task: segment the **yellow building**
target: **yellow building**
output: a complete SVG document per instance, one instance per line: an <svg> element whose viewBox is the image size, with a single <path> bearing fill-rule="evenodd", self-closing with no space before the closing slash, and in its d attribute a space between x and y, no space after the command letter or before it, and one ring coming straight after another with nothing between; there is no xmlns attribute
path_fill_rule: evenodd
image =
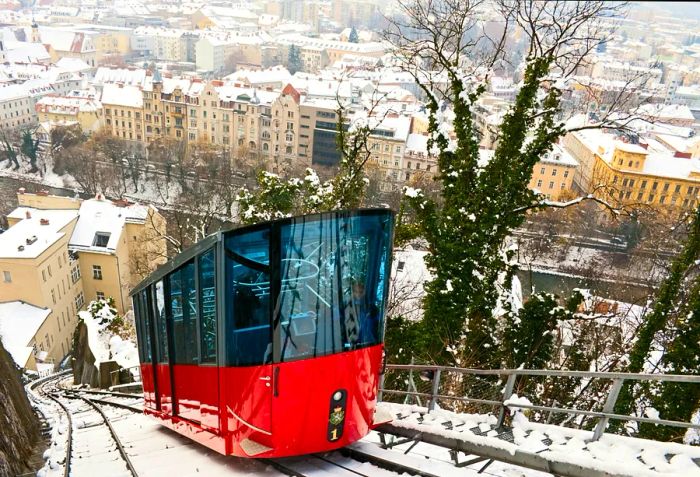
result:
<svg viewBox="0 0 700 477"><path fill-rule="evenodd" d="M101 102L104 112L104 128L112 135L127 140L142 142L147 137L144 119L144 105L143 94L140 87L120 84L105 84L102 91ZM158 128L158 136L160 133L160 128Z"/></svg>
<svg viewBox="0 0 700 477"><path fill-rule="evenodd" d="M128 294L131 288L166 259L165 221L154 208L123 202L113 202L100 197L85 201L43 194L26 194L21 189L17 197L20 206L8 216L9 229L0 236L0 301L12 316L0 316L0 332L5 340L12 341L21 355L20 366L37 368L41 363L49 365L57 363L69 352L77 313L86 303L97 298L113 297L118 311L123 314L131 308ZM11 331L17 329L18 321L32 327L31 337ZM26 347L35 347L34 352L25 355Z"/></svg>
<svg viewBox="0 0 700 477"><path fill-rule="evenodd" d="M104 124L103 110L101 102L90 96L69 96L49 95L43 97L36 103L35 108L39 121L43 123L48 122L52 124L69 124L78 123L84 132L95 132L101 129Z"/></svg>
<svg viewBox="0 0 700 477"><path fill-rule="evenodd" d="M573 181L578 164L574 158L563 148L559 145L555 144L552 151L545 154L538 162L533 169L532 176L528 187L541 193L551 200L558 200L564 195L570 194L573 188Z"/></svg>
<svg viewBox="0 0 700 477"><path fill-rule="evenodd" d="M594 184L600 185L593 192L617 205L634 206L651 206L671 216L697 207L700 194L700 160L691 158L687 155L656 151L650 151L642 145L615 141L599 145L592 174Z"/></svg>
<svg viewBox="0 0 700 477"><path fill-rule="evenodd" d="M22 353L19 366L37 369L37 360L49 365L58 363L70 350L73 330L77 322L76 313L83 306L84 298L79 274L74 271L77 266L74 256L69 253L68 243L78 219L77 200L70 210L43 210L27 207L20 207L11 213L8 220L12 225L0 238L0 272L2 279L0 286L0 302L4 303L1 319L3 343L12 342L14 347ZM26 348L33 348L33 353L25 353Z"/></svg>

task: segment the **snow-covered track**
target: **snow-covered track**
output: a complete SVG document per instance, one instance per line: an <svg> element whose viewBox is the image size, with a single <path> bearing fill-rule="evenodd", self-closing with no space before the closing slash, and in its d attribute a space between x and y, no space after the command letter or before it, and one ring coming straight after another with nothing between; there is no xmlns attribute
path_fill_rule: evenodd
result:
<svg viewBox="0 0 700 477"><path fill-rule="evenodd" d="M332 477L364 477L397 476L396 472L382 468L371 458L367 459L365 464L351 457L344 456L340 451L321 454L314 454L295 457L271 459L259 459L260 461L273 467L284 474L294 477ZM411 475L416 474L411 471Z"/></svg>
<svg viewBox="0 0 700 477"><path fill-rule="evenodd" d="M71 475L87 475L91 472L101 475L125 476L129 474L135 477L139 476L110 421L116 419L125 418L124 413L117 415L113 413L107 414L98 404L87 398L80 396L72 396L68 393L64 392L63 396L56 394L55 398L61 401L71 415L71 419L75 424L75 428L69 435L70 452L67 452L66 468L70 470ZM115 457L114 450L115 446L119 456Z"/></svg>

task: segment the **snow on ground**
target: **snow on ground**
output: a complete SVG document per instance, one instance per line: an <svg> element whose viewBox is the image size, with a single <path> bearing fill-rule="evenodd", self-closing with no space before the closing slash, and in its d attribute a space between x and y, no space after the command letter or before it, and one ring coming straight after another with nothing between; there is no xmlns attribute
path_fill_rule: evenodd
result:
<svg viewBox="0 0 700 477"><path fill-rule="evenodd" d="M686 477L700 476L700 468L692 459L700 459L700 448L676 443L670 443L606 434L597 442L589 442L593 435L592 431L567 428L559 426L529 422L522 412L516 412L512 421L513 442L497 438L497 432L493 428L497 421L494 415L462 414L438 409L427 414L427 409L419 406L388 403L380 403L381 407L396 417L400 415L403 419L394 419L391 425L413 431L441 436L509 452L512 456L517 452L535 453L551 462L567 463L615 475L636 477L673 475ZM513 407L527 403L522 398L514 397L510 403ZM455 424L454 428L448 429L442 423L448 421ZM486 435L474 434L472 428L477 428ZM456 430L456 423L462 423L460 430Z"/></svg>
<svg viewBox="0 0 700 477"><path fill-rule="evenodd" d="M133 341L123 338L115 334L110 333L107 328L116 315L116 311L108 306L106 301L101 301L105 304L100 308L94 314L89 311L80 311L79 316L83 321L87 327L88 339L88 345L95 358L95 366L99 367L100 363L111 359L117 362L120 367L125 369L135 367L139 365L139 360L136 345ZM92 301L87 310L96 309L92 307L99 301Z"/></svg>

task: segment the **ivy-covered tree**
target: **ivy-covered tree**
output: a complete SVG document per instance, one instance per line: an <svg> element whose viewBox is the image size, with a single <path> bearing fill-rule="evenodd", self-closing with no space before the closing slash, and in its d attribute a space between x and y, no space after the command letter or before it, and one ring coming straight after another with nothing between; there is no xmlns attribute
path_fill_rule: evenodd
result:
<svg viewBox="0 0 700 477"><path fill-rule="evenodd" d="M302 63L300 50L298 46L291 44L288 50L287 68L292 75L298 72L303 70L303 63Z"/></svg>
<svg viewBox="0 0 700 477"><path fill-rule="evenodd" d="M661 367L664 372L672 374L700 374L700 355L698 351L700 344L700 276L697 276L693 285L688 294L689 299L681 304L674 330L675 337L668 345L665 353L662 358ZM694 383L663 382L651 387L653 392L650 398L651 405L663 419L685 422L690 422L693 415L700 407L700 384ZM686 432L685 428L652 425L641 423L639 430L640 437L649 438L665 441L682 441Z"/></svg>
<svg viewBox="0 0 700 477"><path fill-rule="evenodd" d="M629 355L629 361L626 371L633 373L643 372L655 340L661 331L667 331L674 325L673 318L679 317L677 339L671 343L663 360L668 356L670 368L683 368L687 362L693 358L685 354L690 348L686 348L686 339L696 333L697 321L693 307L697 304L696 297L682 292L690 288L689 281L691 276L698 273L698 261L700 261L700 206L692 216L683 250L673 261L668 274L661 285L656 296L653 309L645 318L637 334L637 338ZM632 412L636 393L632 385L628 384L622 388L614 410L619 414L628 414ZM685 400L689 401L679 406L682 410L694 400L680 392L668 405L671 412L674 404ZM681 388L687 390L696 388L679 385L679 393ZM692 298L688 305L683 304L687 297ZM696 351L698 346L697 339L693 345ZM689 337L681 337L686 332ZM677 408L676 415L680 412ZM667 389L673 388L667 385Z"/></svg>
<svg viewBox="0 0 700 477"><path fill-rule="evenodd" d="M351 29L348 39L349 43L359 43L359 36L357 31L354 25Z"/></svg>
<svg viewBox="0 0 700 477"><path fill-rule="evenodd" d="M32 173L38 172L37 162L39 151L39 139L34 137L34 130L29 129L22 130L20 150L24 156L28 159L31 167L29 172Z"/></svg>
<svg viewBox="0 0 700 477"><path fill-rule="evenodd" d="M418 1L400 2L403 16L393 22L387 38L396 45L396 53L427 95L429 150L437 159L442 192L441 200L430 200L419 190L407 189L407 199L416 214L419 235L427 241L429 250L426 262L434 278L427 284L423 318L420 325L430 341L421 358L445 364L456 364L454 348L468 350L470 359L460 365L472 367L494 367L500 364L498 324L493 312L515 273L514 251L505 247L505 239L523 222L527 212L546 205L542 198L528 189L533 167L565 132L562 124L556 121L561 92L552 76L569 77L583 60L604 39L600 20L620 7L599 2L497 2L496 9L503 17L502 30L497 38L489 37L477 15L480 2L426 2ZM514 102L498 128L498 141L492 158L480 153L473 116L474 105L486 89L491 69L502 58L511 26L518 28L528 41L523 80ZM449 107L450 117L443 114ZM426 73L425 66L435 73Z"/></svg>
<svg viewBox="0 0 700 477"><path fill-rule="evenodd" d="M1 149L5 156L3 160L7 159L10 163L14 165L13 169L16 170L20 168L19 160L18 159L19 155L14 143L14 136L13 132L2 130L0 133L0 145Z"/></svg>
<svg viewBox="0 0 700 477"><path fill-rule="evenodd" d="M503 333L504 341L510 344L503 358L503 365L508 368L542 369L552 362L554 347L554 332L559 322L573 319L583 296L576 291L563 307L558 304L558 297L549 293L539 293L533 294L520 310L512 310L508 316L507 325Z"/></svg>

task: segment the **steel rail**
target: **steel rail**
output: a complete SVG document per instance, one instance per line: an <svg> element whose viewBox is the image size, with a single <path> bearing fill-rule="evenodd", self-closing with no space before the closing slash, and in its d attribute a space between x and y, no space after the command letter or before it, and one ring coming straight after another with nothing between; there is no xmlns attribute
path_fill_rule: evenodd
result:
<svg viewBox="0 0 700 477"><path fill-rule="evenodd" d="M288 476L293 477L307 477L306 475L299 472L293 469L287 465L278 461L279 460L273 459L258 458L254 460L256 460L260 463L264 465L269 465Z"/></svg>
<svg viewBox="0 0 700 477"><path fill-rule="evenodd" d="M138 474L135 469L126 451L117 435L117 434L103 410L96 404L91 400L85 397L78 396L77 398L82 400L95 409L100 415L107 426L116 444L119 451L129 470L134 477L138 477Z"/></svg>
<svg viewBox="0 0 700 477"><path fill-rule="evenodd" d="M405 473L411 475L416 475L420 477L441 477L441 476L421 470L387 459L367 453L352 447L346 447L339 449L340 453L359 462L368 462L380 468L400 474Z"/></svg>
<svg viewBox="0 0 700 477"><path fill-rule="evenodd" d="M64 468L64 477L70 477L71 473L72 444L72 432L73 428L72 417L66 406L56 397L52 394L48 393L44 395L51 399L59 405L66 415L68 424L68 430L67 430L65 455Z"/></svg>

